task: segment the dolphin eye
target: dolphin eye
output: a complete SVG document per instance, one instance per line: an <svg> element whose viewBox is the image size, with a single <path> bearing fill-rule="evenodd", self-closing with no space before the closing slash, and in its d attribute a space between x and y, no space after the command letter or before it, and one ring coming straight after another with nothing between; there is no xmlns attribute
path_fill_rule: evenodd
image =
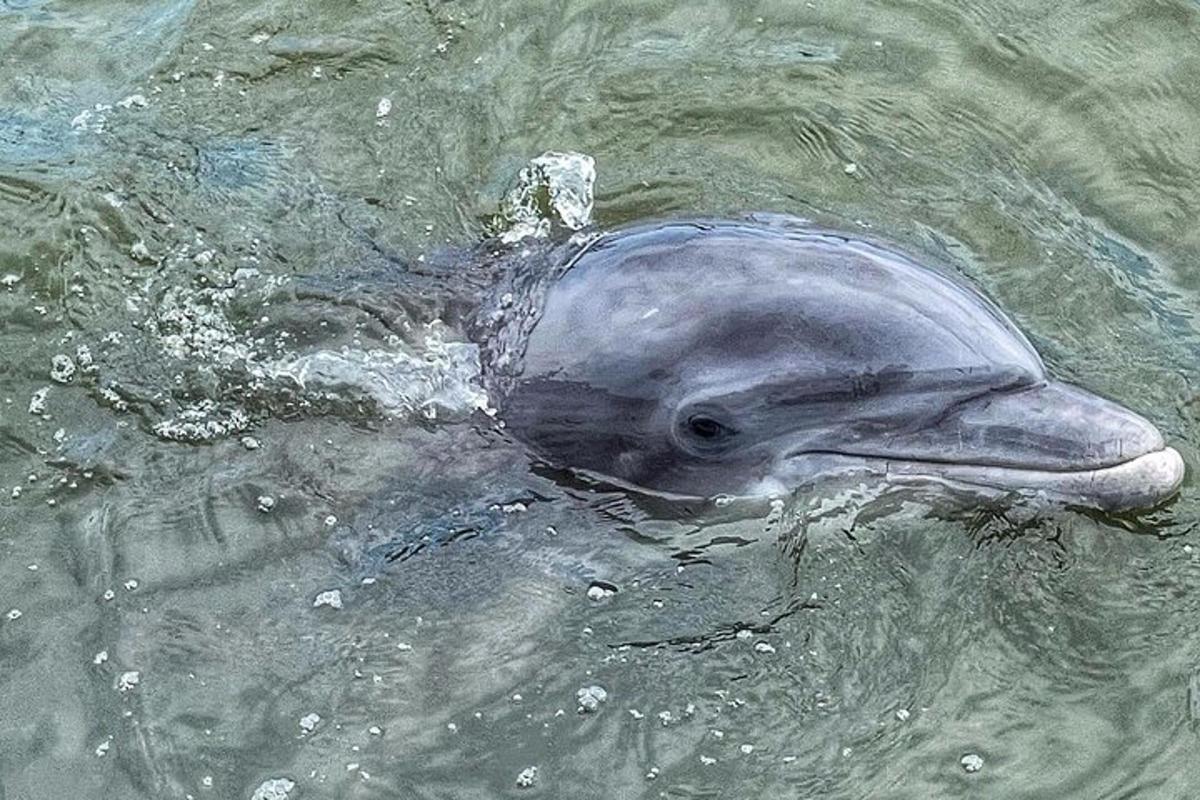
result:
<svg viewBox="0 0 1200 800"><path fill-rule="evenodd" d="M687 422L689 431L694 435L705 440L713 440L733 432L712 417L700 414L690 416Z"/></svg>
<svg viewBox="0 0 1200 800"><path fill-rule="evenodd" d="M733 425L728 412L720 407L705 403L682 409L677 414L672 437L676 445L686 452L699 457L710 457L723 454L736 445L739 432Z"/></svg>

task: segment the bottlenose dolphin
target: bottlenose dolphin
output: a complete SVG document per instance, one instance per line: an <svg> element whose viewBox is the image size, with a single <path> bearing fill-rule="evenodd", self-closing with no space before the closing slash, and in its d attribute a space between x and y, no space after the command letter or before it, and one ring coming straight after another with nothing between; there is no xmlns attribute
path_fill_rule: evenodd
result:
<svg viewBox="0 0 1200 800"><path fill-rule="evenodd" d="M1183 460L1149 421L1118 404L1050 377L1029 340L980 292L882 243L835 231L751 219L742 221L665 221L616 230L564 249L557 267L521 289L533 299L513 307L511 290L475 326L485 351L484 370L500 417L508 430L547 461L648 492L685 497L780 495L832 476L939 483L994 492L1010 491L1107 511L1150 507L1175 494L1184 476Z"/></svg>

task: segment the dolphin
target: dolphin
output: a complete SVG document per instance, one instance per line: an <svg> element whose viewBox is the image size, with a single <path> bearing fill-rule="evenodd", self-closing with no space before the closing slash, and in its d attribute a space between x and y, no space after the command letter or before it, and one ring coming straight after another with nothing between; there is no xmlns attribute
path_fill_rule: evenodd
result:
<svg viewBox="0 0 1200 800"><path fill-rule="evenodd" d="M544 460L621 486L677 498L780 496L834 477L950 486L987 493L1012 492L1106 512L1150 508L1175 495L1184 477L1184 461L1149 421L1119 404L1051 377L1031 343L992 301L973 288L883 242L799 224L751 218L744 220L680 220L652 222L604 233L560 249L555 267L518 290L532 299L513 307L512 285L478 322L487 384L503 426Z"/></svg>

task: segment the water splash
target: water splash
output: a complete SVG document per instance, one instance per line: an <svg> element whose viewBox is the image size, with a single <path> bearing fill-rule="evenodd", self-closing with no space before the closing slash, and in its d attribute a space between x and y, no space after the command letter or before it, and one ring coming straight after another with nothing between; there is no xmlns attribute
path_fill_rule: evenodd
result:
<svg viewBox="0 0 1200 800"><path fill-rule="evenodd" d="M519 173L516 186L502 200L498 222L505 229L499 236L504 242L513 243L529 237L540 238L548 235L555 221L572 230L578 230L590 224L594 201L595 161L591 156L574 152L557 152L549 151L533 159Z"/></svg>
<svg viewBox="0 0 1200 800"><path fill-rule="evenodd" d="M344 348L338 351L325 350L284 358L265 365L260 374L271 379L289 381L302 388L306 397L329 401L365 400L375 406L379 413L397 418L411 418L418 415L428 420L454 420L463 418L476 410L489 410L488 396L480 387L480 367L478 346L470 343L445 341L442 325L431 324L420 351Z"/></svg>
<svg viewBox="0 0 1200 800"><path fill-rule="evenodd" d="M95 384L104 399L121 398L121 410L136 410L151 416L150 429L163 440L203 444L243 433L265 418L306 414L448 422L461 420L480 410L491 413L480 379L480 357L477 345L457 339L440 321L420 322L399 312L392 328L350 303L296 299L290 277L266 274L243 264L236 269L222 268L210 249L193 256L188 248L167 258L175 267L193 272L191 279L152 293L148 288L131 304L133 309L145 308L143 320L105 345Z"/></svg>

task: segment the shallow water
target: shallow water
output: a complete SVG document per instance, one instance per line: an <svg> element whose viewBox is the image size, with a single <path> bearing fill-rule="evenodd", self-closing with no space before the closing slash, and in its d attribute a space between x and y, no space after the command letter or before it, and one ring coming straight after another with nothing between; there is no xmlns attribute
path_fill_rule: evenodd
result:
<svg viewBox="0 0 1200 800"><path fill-rule="evenodd" d="M623 495L530 469L523 452L491 431L470 372L475 354L456 332L425 324L442 310L433 287L407 284L387 257L454 266L445 246L479 242L523 165L544 150L577 150L597 160L595 221L606 227L649 216L769 209L867 229L951 264L997 299L1037 343L1053 372L1144 412L1197 469L1200 272L1200 7L1191 2L1055 3L755 3L435 2L386 4L0 1L0 613L0 797L247 798L272 778L296 797L1194 797L1200 790L1197 502L1191 477L1175 503L1139 520L998 508L945 516L915 498L808 497L760 516L671 517ZM579 713L577 691L598 684L608 696L592 713ZM336 588L342 608L313 602ZM589 600L594 581L617 593Z"/></svg>

